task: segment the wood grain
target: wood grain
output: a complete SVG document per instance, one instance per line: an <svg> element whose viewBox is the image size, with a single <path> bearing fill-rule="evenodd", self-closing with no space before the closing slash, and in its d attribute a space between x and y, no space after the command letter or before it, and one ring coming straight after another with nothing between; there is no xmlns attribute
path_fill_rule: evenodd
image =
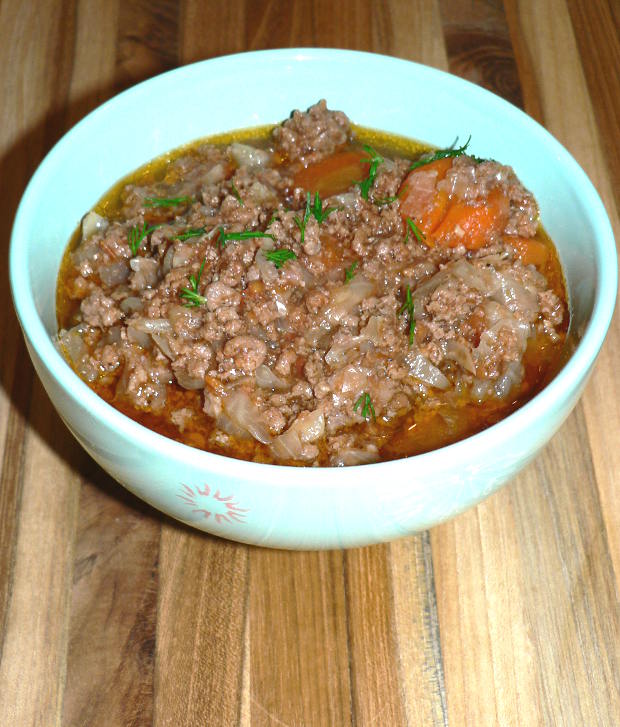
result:
<svg viewBox="0 0 620 727"><path fill-rule="evenodd" d="M510 485L477 507L431 531L386 545L340 552L298 553L265 550L207 537L171 521L121 490L73 442L35 379L12 311L5 266L0 290L0 725L232 727L487 726L616 727L620 710L620 449L620 396L616 376L620 347L618 315L581 403L541 456ZM25 185L44 154L70 125L118 90L180 64L242 50L303 45L350 48L386 53L453 71L517 103L554 133L579 160L602 196L618 238L620 89L619 10L610 0L410 0L279 3L272 0L216 2L57 0L0 2L0 72L4 93L0 113L0 240L6 254L12 218Z"/></svg>

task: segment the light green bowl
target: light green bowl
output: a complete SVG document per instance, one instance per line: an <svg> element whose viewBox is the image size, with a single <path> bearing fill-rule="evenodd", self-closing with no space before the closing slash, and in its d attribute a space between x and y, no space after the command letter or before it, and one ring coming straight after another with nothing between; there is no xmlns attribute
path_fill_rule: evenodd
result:
<svg viewBox="0 0 620 727"><path fill-rule="evenodd" d="M87 451L111 475L139 497L187 524L229 539L274 547L297 548L349 547L389 540L427 528L473 506L516 474L546 444L577 402L610 324L617 288L617 261L611 226L599 197L582 169L562 146L526 114L483 89L437 70L389 57L341 50L288 49L227 56L181 68L144 82L105 103L66 134L41 163L21 201L13 229L10 253L10 276L14 303L34 366L62 419ZM151 158L192 140L219 132L278 122L296 108L304 108L324 97L331 108L344 110L355 123L408 136L442 147L472 134L472 153L510 164L539 201L543 223L557 245L568 284L573 328L578 347L557 377L532 401L496 425L461 442L429 453L391 462L345 468L298 468L243 462L196 450L161 436L132 421L98 398L70 369L51 342L56 331L55 290L58 266L69 238L83 215L115 182Z"/></svg>

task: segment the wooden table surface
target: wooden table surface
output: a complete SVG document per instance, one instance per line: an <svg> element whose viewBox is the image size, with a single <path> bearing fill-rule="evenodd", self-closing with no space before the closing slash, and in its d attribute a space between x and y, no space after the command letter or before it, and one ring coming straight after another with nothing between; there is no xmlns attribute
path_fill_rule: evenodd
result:
<svg viewBox="0 0 620 727"><path fill-rule="evenodd" d="M428 532L390 544L340 552L282 552L240 545L191 531L137 501L100 470L81 450L58 419L30 366L10 301L5 264L0 285L0 457L0 725L4 727L188 725L305 727L466 725L612 727L620 725L620 365L620 320L617 316L582 401L540 457L513 482L472 511ZM618 237L620 192L620 3L616 0L376 0L285 2L262 0L134 0L0 0L0 237L5 255L14 211L29 177L52 144L83 115L124 87L176 66L229 52L296 45L337 46L385 53L448 69L504 96L545 125L576 157L601 193Z"/></svg>

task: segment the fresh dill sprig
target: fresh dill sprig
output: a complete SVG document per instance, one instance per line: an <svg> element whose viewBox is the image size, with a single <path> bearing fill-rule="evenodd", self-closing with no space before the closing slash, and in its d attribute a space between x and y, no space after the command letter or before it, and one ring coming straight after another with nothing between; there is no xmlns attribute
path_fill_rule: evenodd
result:
<svg viewBox="0 0 620 727"><path fill-rule="evenodd" d="M274 263L275 267L278 269L282 268L286 261L298 258L292 250L285 248L281 248L281 249L265 251L264 256L266 259Z"/></svg>
<svg viewBox="0 0 620 727"><path fill-rule="evenodd" d="M191 275L189 277L190 288L183 287L179 296L179 297L187 301L184 305L186 307L197 307L206 303L206 298L198 294L198 289L200 281L206 261L205 257L201 265L197 276Z"/></svg>
<svg viewBox="0 0 620 727"><path fill-rule="evenodd" d="M200 228L189 228L186 232L173 236L172 240L173 239L184 241L194 237L198 237L205 233L205 226Z"/></svg>
<svg viewBox="0 0 620 727"><path fill-rule="evenodd" d="M294 216L294 221L300 231L300 244L304 245L306 225L312 215L319 225L333 212L339 208L333 207L327 207L323 212L322 203L318 190L313 199L311 193L307 191L306 205L302 219L297 215Z"/></svg>
<svg viewBox="0 0 620 727"><path fill-rule="evenodd" d="M414 305L410 287L408 284L406 293L405 302L398 312L399 316L406 312L409 316L409 346L413 345L415 330Z"/></svg>
<svg viewBox="0 0 620 727"><path fill-rule="evenodd" d="M370 166L367 178L357 183L360 188L361 196L368 201L369 192L376 178L379 165L384 162L383 157L376 152L373 148L365 144L363 148L369 156L369 158L361 160L363 164L367 162Z"/></svg>
<svg viewBox="0 0 620 727"><path fill-rule="evenodd" d="M249 230L238 232L231 232L229 233L225 232L223 227L220 227L218 241L220 248L224 248L229 241L236 241L254 238L268 238L275 240L274 236L272 234L260 231L253 231Z"/></svg>
<svg viewBox="0 0 620 727"><path fill-rule="evenodd" d="M244 206L244 202L241 197L239 192L234 182L235 181L231 181L231 190L233 195L237 200L241 206Z"/></svg>
<svg viewBox="0 0 620 727"><path fill-rule="evenodd" d="M327 207L324 212L322 209L322 202L320 197L318 190L315 194L313 203L310 209L312 214L320 225L330 214L338 209L337 207ZM308 201L309 203L310 193L308 193Z"/></svg>
<svg viewBox="0 0 620 727"><path fill-rule="evenodd" d="M404 242L407 243L409 238L409 231L411 230L419 242L425 244L425 235L418 227L410 217L406 217L406 223L407 231L406 236Z"/></svg>
<svg viewBox="0 0 620 727"><path fill-rule="evenodd" d="M370 394L366 392L363 392L355 403L353 408L355 412L361 406L361 414L367 421L372 416L373 420L376 420L375 410L371 400Z"/></svg>
<svg viewBox="0 0 620 727"><path fill-rule="evenodd" d="M441 149L436 151L430 156L425 155L411 164L408 170L413 170L420 167L443 158L453 157L457 157L465 153L471 140L471 134L466 142L462 147L455 148L455 145L458 141L458 136L451 146L445 149Z"/></svg>
<svg viewBox="0 0 620 727"><path fill-rule="evenodd" d="M136 255L144 239L156 229L161 226L159 225L147 226L147 224L143 223L142 227L136 225L129 230L128 237L128 243L131 250L132 256Z"/></svg>
<svg viewBox="0 0 620 727"><path fill-rule="evenodd" d="M358 265L358 261L354 261L351 265L350 267L345 270L345 282L349 282L354 278L355 274L355 269L356 269Z"/></svg>
<svg viewBox="0 0 620 727"><path fill-rule="evenodd" d="M193 198L186 196L180 196L182 197L170 198L148 197L144 199L144 207L150 208L155 207L166 207L177 206L193 202Z"/></svg>
<svg viewBox="0 0 620 727"><path fill-rule="evenodd" d="M300 244L303 245L304 243L306 226L312 214L311 199L311 195L309 191L307 194L306 207L304 212L303 219L296 215L294 217L294 221L300 231Z"/></svg>

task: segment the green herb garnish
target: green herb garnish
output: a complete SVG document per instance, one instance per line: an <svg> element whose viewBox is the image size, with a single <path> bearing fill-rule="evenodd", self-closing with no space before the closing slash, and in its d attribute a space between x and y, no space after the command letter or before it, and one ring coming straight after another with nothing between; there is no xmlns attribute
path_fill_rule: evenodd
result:
<svg viewBox="0 0 620 727"><path fill-rule="evenodd" d="M131 250L132 256L136 255L144 239L161 225L154 225L149 227L145 222L142 227L134 226L129 230L128 237L128 243Z"/></svg>
<svg viewBox="0 0 620 727"><path fill-rule="evenodd" d="M465 153L471 140L471 134L466 143L462 147L455 148L458 138L454 141L452 145L448 148L435 151L431 156L421 158L411 164L409 168L411 170L415 169L440 159L459 156Z"/></svg>
<svg viewBox="0 0 620 727"><path fill-rule="evenodd" d="M198 294L198 288L206 261L205 257L201 265L197 276L191 275L189 277L190 288L183 287L179 297L188 301L183 305L186 307L197 307L206 303L207 302L205 297Z"/></svg>
<svg viewBox="0 0 620 727"><path fill-rule="evenodd" d="M198 237L205 233L205 226L200 228L190 228L185 232L178 235L174 235L172 239L176 239L181 241L185 241L189 239L194 237Z"/></svg>
<svg viewBox="0 0 620 727"><path fill-rule="evenodd" d="M244 206L244 203L241 197L239 192L236 187L234 181L231 181L231 189L232 193L235 197L241 206Z"/></svg>
<svg viewBox="0 0 620 727"><path fill-rule="evenodd" d="M355 269L357 268L358 262L359 261L354 261L349 268L346 269L345 274L345 282L348 282L347 283L351 281L355 275Z"/></svg>
<svg viewBox="0 0 620 727"><path fill-rule="evenodd" d="M144 207L166 207L177 206L193 202L192 197L182 196L183 197L169 198L147 197L144 201Z"/></svg>
<svg viewBox="0 0 620 727"><path fill-rule="evenodd" d="M303 218L300 219L296 214L294 217L294 221L300 231L300 244L303 245L305 237L305 231L307 223L312 213L311 200L311 195L309 191L307 194L306 207L304 213Z"/></svg>
<svg viewBox="0 0 620 727"><path fill-rule="evenodd" d="M224 248L227 243L232 240L235 241L257 238L268 238L275 240L274 236L272 234L260 231L247 231L226 233L222 226L219 229L219 235L218 242L220 247Z"/></svg>
<svg viewBox="0 0 620 727"><path fill-rule="evenodd" d="M404 242L407 243L409 238L409 231L411 230L419 242L424 244L425 240L425 234L421 231L410 217L406 218L407 233Z"/></svg>
<svg viewBox="0 0 620 727"><path fill-rule="evenodd" d="M407 287L405 302L398 312L399 316L406 312L409 316L409 346L413 345L415 330L414 305L410 287L408 284Z"/></svg>
<svg viewBox="0 0 620 727"><path fill-rule="evenodd" d="M284 265L286 261L297 258L296 254L292 250L285 248L275 250L265 251L264 255L266 259L274 263L275 267L279 270Z"/></svg>
<svg viewBox="0 0 620 727"><path fill-rule="evenodd" d="M361 405L361 414L366 420L370 419L371 414L374 421L376 418L375 411L371 399L370 394L364 391L355 403L353 408L355 412Z"/></svg>
<svg viewBox="0 0 620 727"><path fill-rule="evenodd" d="M360 188L361 196L368 201L369 192L376 178L379 165L384 161L383 157L378 154L373 148L367 145L362 146L366 152L370 155L368 159L362 160L362 163L368 163L370 166L368 176L367 178L357 183Z"/></svg>
<svg viewBox="0 0 620 727"><path fill-rule="evenodd" d="M315 194L313 205L310 209L312 214L320 225L330 214L339 208L333 207L327 207L325 211L322 210L322 204L318 190ZM308 197L307 201L309 204L310 198L310 193L308 193Z"/></svg>

